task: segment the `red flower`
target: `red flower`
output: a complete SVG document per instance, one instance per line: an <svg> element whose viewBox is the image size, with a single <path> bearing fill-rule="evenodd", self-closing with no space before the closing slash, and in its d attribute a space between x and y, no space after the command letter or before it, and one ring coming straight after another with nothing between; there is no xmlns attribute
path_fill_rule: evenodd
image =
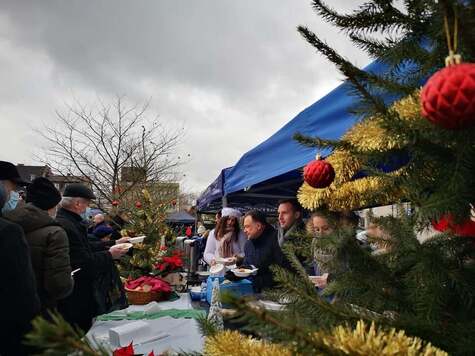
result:
<svg viewBox="0 0 475 356"><path fill-rule="evenodd" d="M113 353L113 356L133 356L135 353L131 342L128 346L116 349Z"/></svg>
<svg viewBox="0 0 475 356"><path fill-rule="evenodd" d="M176 256L167 257L163 257L163 259L164 263L168 263L172 268L173 269L175 269L183 266L183 262L181 258L181 257L174 255Z"/></svg>
<svg viewBox="0 0 475 356"><path fill-rule="evenodd" d="M130 290L134 290L138 287L142 287L146 285L150 286L152 291L157 291L166 293L171 292L171 288L169 284L160 278L158 277L147 276L143 276L133 280L128 281L125 283L125 287Z"/></svg>
<svg viewBox="0 0 475 356"><path fill-rule="evenodd" d="M135 203L135 207L139 209L142 207L142 203L140 201L136 201Z"/></svg>

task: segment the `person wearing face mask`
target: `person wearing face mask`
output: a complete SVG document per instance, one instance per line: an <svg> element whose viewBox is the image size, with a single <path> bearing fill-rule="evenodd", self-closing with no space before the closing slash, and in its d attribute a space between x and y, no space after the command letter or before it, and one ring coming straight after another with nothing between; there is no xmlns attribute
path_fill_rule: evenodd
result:
<svg viewBox="0 0 475 356"><path fill-rule="evenodd" d="M116 272L114 261L124 255L127 251L115 245L107 249L103 243L93 244L88 240L87 224L80 215L85 212L90 203L95 197L91 189L82 184L76 183L66 186L61 203L61 207L58 211L56 218L68 235L71 267L73 270L81 268L75 275L75 282L72 294L64 299L58 301L58 309L68 323L78 325L85 333L92 326L92 318L102 313L101 307L107 304L106 297L102 292L97 290L97 281L106 275Z"/></svg>
<svg viewBox="0 0 475 356"><path fill-rule="evenodd" d="M21 227L5 219L0 217L0 269L2 273L2 282L0 286L0 303L5 309L0 314L0 324L2 328L0 347L0 355L7 356L21 356L30 354L30 350L23 344L23 337L31 328L31 321L40 311L40 302L36 290L36 283L31 263L30 252ZM8 199L11 187L8 183L12 178L19 177L18 173L12 177L10 166L6 172L4 168L4 161L0 165L0 209Z"/></svg>
<svg viewBox="0 0 475 356"><path fill-rule="evenodd" d="M56 212L57 206L61 200L61 194L47 178L37 177L26 189L26 204L6 213L5 218L23 227L30 250L33 268L36 277L38 294L40 298L42 315L48 317L47 310L56 308L57 300L64 298L72 292L73 286L73 281L71 274L68 239L65 231L54 219Z"/></svg>
<svg viewBox="0 0 475 356"><path fill-rule="evenodd" d="M333 254L328 251L318 248L316 243L318 239L324 238L334 232L338 218L337 214L326 211L317 211L312 214L308 222L307 229L311 234L314 237L311 248L313 257L313 261L314 277L312 277L312 281L316 287L322 290L326 287L329 281L330 270L327 267L329 263L333 258Z"/></svg>
<svg viewBox="0 0 475 356"><path fill-rule="evenodd" d="M15 209L21 199L19 193L15 190L20 186L25 186L29 183L22 179L15 165L9 162L4 161L0 161L0 181L3 181L3 185L6 193L7 198L6 201L1 209L2 215L10 211Z"/></svg>

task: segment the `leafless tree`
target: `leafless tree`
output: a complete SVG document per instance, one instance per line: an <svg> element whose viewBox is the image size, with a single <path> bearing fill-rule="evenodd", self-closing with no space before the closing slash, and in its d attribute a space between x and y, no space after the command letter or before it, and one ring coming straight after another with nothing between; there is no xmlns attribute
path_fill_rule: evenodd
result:
<svg viewBox="0 0 475 356"><path fill-rule="evenodd" d="M174 178L180 159L173 155L182 138L183 128L174 129L166 128L158 121L158 117L151 119L147 116L149 102L139 105L127 105L123 97L117 97L111 104L99 100L92 109L76 101L74 105L67 105L65 112L56 111L57 121L52 125L46 126L39 132L48 142L40 159L58 173L65 176L71 175L82 177L86 182L90 182L100 198L110 203L125 196L135 188L154 182L168 181Z"/></svg>

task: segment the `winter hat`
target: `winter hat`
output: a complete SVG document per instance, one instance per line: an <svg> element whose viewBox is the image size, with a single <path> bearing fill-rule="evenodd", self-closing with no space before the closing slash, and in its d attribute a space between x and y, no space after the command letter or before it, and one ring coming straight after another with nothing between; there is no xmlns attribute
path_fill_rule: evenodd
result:
<svg viewBox="0 0 475 356"><path fill-rule="evenodd" d="M222 209L222 217L230 216L239 219L242 215L239 211L239 210L231 208L226 207Z"/></svg>
<svg viewBox="0 0 475 356"><path fill-rule="evenodd" d="M90 188L83 184L79 183L71 183L66 186L63 196L68 197L80 197L86 199L92 200L96 198L93 192Z"/></svg>
<svg viewBox="0 0 475 356"><path fill-rule="evenodd" d="M0 161L0 180L9 180L21 186L25 186L26 185L30 183L26 181L20 176L20 175L16 166L13 164L9 162L5 161Z"/></svg>
<svg viewBox="0 0 475 356"><path fill-rule="evenodd" d="M56 206L61 200L61 194L47 178L39 177L33 180L31 184L27 186L26 193L26 202L30 202L34 205L41 209L46 210L50 209Z"/></svg>

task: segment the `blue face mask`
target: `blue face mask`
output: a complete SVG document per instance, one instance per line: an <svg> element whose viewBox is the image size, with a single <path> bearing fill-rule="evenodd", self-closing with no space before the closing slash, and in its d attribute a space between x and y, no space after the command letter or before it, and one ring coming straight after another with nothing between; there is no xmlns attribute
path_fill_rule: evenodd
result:
<svg viewBox="0 0 475 356"><path fill-rule="evenodd" d="M5 203L2 209L2 213L6 213L15 209L20 199L20 197L19 193L15 191L11 191L10 194L9 200Z"/></svg>
<svg viewBox="0 0 475 356"><path fill-rule="evenodd" d="M81 216L83 220L89 220L89 216L91 215L91 210L88 206L85 211L79 215Z"/></svg>

